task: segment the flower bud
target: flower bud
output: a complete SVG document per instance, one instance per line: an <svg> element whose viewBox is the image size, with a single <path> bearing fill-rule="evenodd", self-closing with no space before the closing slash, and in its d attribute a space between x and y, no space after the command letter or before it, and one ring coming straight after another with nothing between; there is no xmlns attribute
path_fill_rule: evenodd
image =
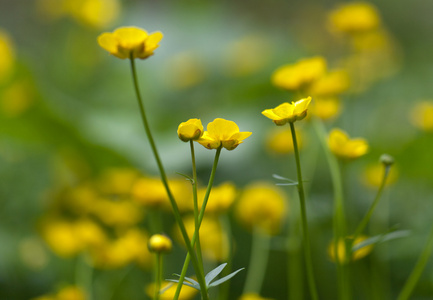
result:
<svg viewBox="0 0 433 300"><path fill-rule="evenodd" d="M148 247L150 252L163 253L167 253L171 251L172 247L172 241L167 236L160 234L155 234L150 237L150 238L148 242Z"/></svg>
<svg viewBox="0 0 433 300"><path fill-rule="evenodd" d="M390 165L394 164L394 158L391 156L387 154L382 154L380 157L379 161L387 167L392 166Z"/></svg>
<svg viewBox="0 0 433 300"><path fill-rule="evenodd" d="M179 137L182 141L186 142L199 139L203 134L203 126L200 119L191 119L186 122L182 122L179 126L177 132Z"/></svg>

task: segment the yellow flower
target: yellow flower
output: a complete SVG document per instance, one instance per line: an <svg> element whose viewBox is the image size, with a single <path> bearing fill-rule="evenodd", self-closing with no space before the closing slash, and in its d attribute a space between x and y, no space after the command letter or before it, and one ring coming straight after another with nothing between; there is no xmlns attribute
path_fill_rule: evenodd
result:
<svg viewBox="0 0 433 300"><path fill-rule="evenodd" d="M105 224L111 226L117 226L124 227L134 225L138 223L143 218L143 213L139 204L128 199L117 199L114 201L111 199L106 199L102 198L94 201L92 207L92 213L100 220Z"/></svg>
<svg viewBox="0 0 433 300"><path fill-rule="evenodd" d="M337 156L343 159L354 159L362 156L367 153L369 148L368 144L366 140L362 138L358 138L350 139L347 133L337 128L330 131L328 140L328 144L332 152Z"/></svg>
<svg viewBox="0 0 433 300"><path fill-rule="evenodd" d="M260 228L269 234L275 234L279 232L282 223L287 213L287 200L285 194L279 189L275 185L263 182L254 182L246 187L237 203L235 210L236 216L240 223L247 227L248 229L252 229L256 227Z"/></svg>
<svg viewBox="0 0 433 300"><path fill-rule="evenodd" d="M78 287L74 286L68 286L63 288L57 293L56 300L86 300L87 298L83 290Z"/></svg>
<svg viewBox="0 0 433 300"><path fill-rule="evenodd" d="M11 75L15 62L15 55L12 43L8 34L7 33L0 29L0 82L1 82L5 80Z"/></svg>
<svg viewBox="0 0 433 300"><path fill-rule="evenodd" d="M306 117L307 113L308 107L311 101L311 97L306 97L308 98L301 99L295 102L292 101L291 103L286 102L280 105L273 109L267 109L262 112L262 114L272 120L276 125L280 126L285 124L288 122L292 123L298 120L301 120Z"/></svg>
<svg viewBox="0 0 433 300"><path fill-rule="evenodd" d="M380 18L376 9L372 4L364 2L355 2L341 5L331 12L329 16L329 22L332 29L338 32L349 33L356 33L363 32L375 29L380 26Z"/></svg>
<svg viewBox="0 0 433 300"><path fill-rule="evenodd" d="M292 137L290 129L286 127L282 128L283 127L272 127L272 131L268 135L267 141L266 145L271 152L278 154L284 154L293 153L294 151ZM302 132L297 131L297 137L298 147L302 149L303 141L303 137Z"/></svg>
<svg viewBox="0 0 433 300"><path fill-rule="evenodd" d="M126 195L130 195L132 187L134 183L139 177L140 173L136 169L128 168L110 168L103 171L98 182L98 186L101 191L105 194Z"/></svg>
<svg viewBox="0 0 433 300"><path fill-rule="evenodd" d="M424 101L414 105L416 106L412 109L410 117L412 124L418 128L425 131L432 132L433 130L433 102L431 101Z"/></svg>
<svg viewBox="0 0 433 300"><path fill-rule="evenodd" d="M334 70L327 73L313 82L310 86L307 92L315 97L322 96L335 96L340 94L348 89L350 85L350 80L348 72L344 70Z"/></svg>
<svg viewBox="0 0 433 300"><path fill-rule="evenodd" d="M312 106L311 107L311 113L316 116L323 120L328 120L336 117L340 114L341 110L341 102L338 98L332 97L323 97L325 98L318 97L320 98L315 98L315 100Z"/></svg>
<svg viewBox="0 0 433 300"><path fill-rule="evenodd" d="M253 133L249 132L240 132L238 127L235 122L226 120L224 119L218 118L211 122L207 126L207 131L205 131L202 137L197 141L207 149L217 149L223 147L229 150L233 150L247 138Z"/></svg>
<svg viewBox="0 0 433 300"><path fill-rule="evenodd" d="M235 200L237 193L236 188L234 184L229 182L227 182L212 188L205 211L208 213L222 213L227 211ZM202 188L198 190L198 197L199 207L201 207L205 194L207 188Z"/></svg>
<svg viewBox="0 0 433 300"><path fill-rule="evenodd" d="M381 183L383 178L384 172L384 168L383 164L373 164L375 165L371 165L367 166L363 173L363 180L364 182L367 186L377 188ZM396 182L398 178L398 170L397 166L392 166L389 171L388 178L387 176L386 184L392 184Z"/></svg>
<svg viewBox="0 0 433 300"><path fill-rule="evenodd" d="M200 138L203 134L203 127L202 123L200 119L190 119L186 122L182 122L179 126L177 132L179 137L182 141L187 142L191 140L196 140Z"/></svg>
<svg viewBox="0 0 433 300"><path fill-rule="evenodd" d="M208 259L221 262L222 261L226 261L228 257L230 252L229 241L229 237L223 229L223 227L217 217L208 216L204 218L200 227L200 234L199 234L202 252L204 257L208 258ZM195 221L193 216L189 216L184 219L184 224L189 237L191 238L194 233L195 229ZM176 225L175 236L179 243L184 244L180 231Z"/></svg>
<svg viewBox="0 0 433 300"><path fill-rule="evenodd" d="M150 238L148 242L148 247L151 252L164 253L170 252L172 248L172 241L167 236L160 234L155 234L150 237Z"/></svg>
<svg viewBox="0 0 433 300"><path fill-rule="evenodd" d="M134 27L122 27L117 29L112 33L103 33L98 38L98 42L100 46L115 56L122 59L131 58L136 58L145 59L152 55L154 50L160 46L158 44L163 36L161 32L155 32L149 35L146 30Z"/></svg>
<svg viewBox="0 0 433 300"><path fill-rule="evenodd" d="M174 299L175 291L176 293L177 284L175 284L171 282L164 282L161 287L161 291L165 291L164 292L160 294L160 300L170 300ZM198 290L194 288L184 285L183 285L178 299L181 300L190 300L194 298L198 292ZM154 292L155 284L152 283L146 287L146 293L149 298L153 297L154 296Z"/></svg>
<svg viewBox="0 0 433 300"><path fill-rule="evenodd" d="M241 297L237 300L273 300L270 298L266 298L262 297L259 295L255 293L248 293L241 295Z"/></svg>
<svg viewBox="0 0 433 300"><path fill-rule="evenodd" d="M347 262L358 260L368 255L372 251L373 247L373 245L371 244L367 246L361 248L352 253L352 256L349 260L346 254L345 243L343 239L340 239L337 246L338 248L337 252L338 258L339 261L343 263L349 263ZM335 262L335 244L333 240L329 245L328 250L328 254L331 259L331 260ZM367 237L363 235L358 237L357 237L353 244L355 246L363 241L367 239Z"/></svg>
<svg viewBox="0 0 433 300"><path fill-rule="evenodd" d="M297 90L305 88L310 84L322 76L326 71L326 60L322 57L311 57L313 58L303 59L299 61L294 64L289 65L285 65L277 69L272 75L271 80L273 84L277 87L288 90Z"/></svg>

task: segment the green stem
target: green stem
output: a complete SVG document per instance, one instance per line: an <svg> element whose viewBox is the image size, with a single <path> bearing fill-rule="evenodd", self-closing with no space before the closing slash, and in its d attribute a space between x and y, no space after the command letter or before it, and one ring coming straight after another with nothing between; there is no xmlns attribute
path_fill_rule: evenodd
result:
<svg viewBox="0 0 433 300"><path fill-rule="evenodd" d="M350 299L349 292L350 292L346 266L344 265L344 261L340 261L338 253L338 245L340 240L344 241L346 232L343 195L343 187L340 167L337 159L331 152L328 146L327 139L327 134L323 124L319 118L313 118L313 124L317 134L321 143L327 159L330 171L334 194L334 212L333 219L334 237L333 241L334 245L334 258L337 269L337 278L339 299Z"/></svg>
<svg viewBox="0 0 433 300"><path fill-rule="evenodd" d="M178 206L170 189L168 183L167 177L160 158L152 135L150 130L145 112L144 106L139 89L135 65L135 61L131 53L130 61L134 87L138 102L141 116L145 131L147 136L160 173L161 180L164 186L168 196L175 218L180 230L189 254L190 254L194 268L196 273L197 279L200 285L202 297L203 300L208 300L207 290L205 282L204 274L200 271L201 269L187 233L184 225L179 211Z"/></svg>
<svg viewBox="0 0 433 300"><path fill-rule="evenodd" d="M156 257L155 276L155 285L154 296L154 300L159 300L160 298L161 281L162 271L162 254L160 253L156 253Z"/></svg>
<svg viewBox="0 0 433 300"><path fill-rule="evenodd" d="M398 300L408 300L413 291L428 261L431 256L433 249L433 227L432 227L426 244L415 266L405 284L397 299Z"/></svg>
<svg viewBox="0 0 433 300"><path fill-rule="evenodd" d="M199 231L204 215L205 210L213 184L220 155L222 147L221 145L216 151L215 157L212 169L207 188L203 202L198 217L198 222L195 227L196 229L191 240L191 245L193 248L196 242L199 236ZM178 285L173 300L177 300L180 294L181 287L183 283L191 257L189 251L186 257L184 263L180 276Z"/></svg>
<svg viewBox="0 0 433 300"><path fill-rule="evenodd" d="M81 254L83 255L78 256L75 261L75 265L76 269L75 270L76 284L82 288L86 291L87 299L91 300L94 299L93 290L93 267L88 263L86 262L87 258L85 254Z"/></svg>
<svg viewBox="0 0 433 300"><path fill-rule="evenodd" d="M297 185L300 203L301 215L301 222L303 234L305 265L306 263L307 278L310 292L312 300L317 300L318 296L314 277L312 259L308 228L306 208L302 174L301 169L299 151L296 137L296 133L294 123L290 122L290 126L292 137L297 170L298 185Z"/></svg>
<svg viewBox="0 0 433 300"><path fill-rule="evenodd" d="M252 240L252 244L249 265L247 274L243 294L250 293L260 294L261 288L266 274L266 270L269 254L270 240L270 236L258 227L253 228Z"/></svg>

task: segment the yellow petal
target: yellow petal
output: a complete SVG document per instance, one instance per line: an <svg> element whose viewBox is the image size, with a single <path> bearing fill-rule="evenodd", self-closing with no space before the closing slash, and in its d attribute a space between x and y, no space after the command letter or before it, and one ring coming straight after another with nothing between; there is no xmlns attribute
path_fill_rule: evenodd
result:
<svg viewBox="0 0 433 300"><path fill-rule="evenodd" d="M118 48L118 41L116 37L111 33L104 33L100 35L99 35L97 40L99 45L104 49L111 53L112 54L116 53Z"/></svg>
<svg viewBox="0 0 433 300"><path fill-rule="evenodd" d="M207 129L208 133L213 137L220 140L224 140L228 139L235 133L239 132L239 128L236 124L235 122L219 118L217 118L212 122L208 124Z"/></svg>
<svg viewBox="0 0 433 300"><path fill-rule="evenodd" d="M123 27L116 29L113 33L113 34L119 41L120 46L126 49L130 49L131 50L137 47L143 43L147 39L148 35L146 31L142 29L134 27Z"/></svg>

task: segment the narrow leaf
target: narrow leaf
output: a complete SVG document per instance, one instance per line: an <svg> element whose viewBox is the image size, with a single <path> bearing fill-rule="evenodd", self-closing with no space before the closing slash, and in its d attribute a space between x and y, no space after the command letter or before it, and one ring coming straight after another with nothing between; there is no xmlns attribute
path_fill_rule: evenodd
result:
<svg viewBox="0 0 433 300"><path fill-rule="evenodd" d="M188 281L192 284L199 286L199 283L193 279L189 277L187 277L185 276L184 280ZM174 273L173 275L177 276L178 277L182 276L181 275Z"/></svg>
<svg viewBox="0 0 433 300"><path fill-rule="evenodd" d="M294 183L295 181L285 177L279 176L281 175L273 174L272 177L279 180L288 181Z"/></svg>
<svg viewBox="0 0 433 300"><path fill-rule="evenodd" d="M227 264L228 263L223 263L214 269L209 272L205 277L205 281L207 286L209 286L210 282L218 276L222 271Z"/></svg>
<svg viewBox="0 0 433 300"><path fill-rule="evenodd" d="M400 231L395 231L372 237L365 240L357 244L352 247L352 251L356 251L362 248L372 244L375 244L391 240L405 237L410 235L410 231L408 230L398 230Z"/></svg>
<svg viewBox="0 0 433 300"><path fill-rule="evenodd" d="M200 290L200 287L198 286L196 286L188 282L185 282L184 280L183 285L184 285L194 288L198 290ZM166 281L175 282L175 283L179 283L179 280L171 279L166 279Z"/></svg>
<svg viewBox="0 0 433 300"><path fill-rule="evenodd" d="M298 185L298 182L293 182L291 183L278 183L275 185L280 186L291 186Z"/></svg>
<svg viewBox="0 0 433 300"><path fill-rule="evenodd" d="M177 172L175 173L184 177L192 183L194 182L193 178L191 178L191 177L187 175L182 173Z"/></svg>
<svg viewBox="0 0 433 300"><path fill-rule="evenodd" d="M246 268L241 268L234 272L214 282L209 285L208 288L213 287L219 285L235 276L236 274Z"/></svg>

